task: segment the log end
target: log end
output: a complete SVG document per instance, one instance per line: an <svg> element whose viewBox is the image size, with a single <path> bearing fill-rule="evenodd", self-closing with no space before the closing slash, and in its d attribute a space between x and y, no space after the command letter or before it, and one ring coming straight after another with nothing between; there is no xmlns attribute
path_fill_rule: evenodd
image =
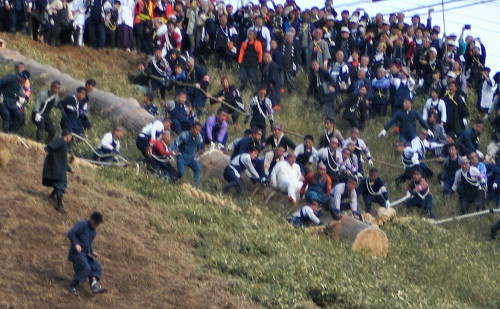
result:
<svg viewBox="0 0 500 309"><path fill-rule="evenodd" d="M352 246L353 251L360 252L367 255L375 257L386 257L388 253L389 247L389 243L388 239L386 235L383 231L378 228L374 227L370 227L362 230L363 231L359 232Z"/></svg>
<svg viewBox="0 0 500 309"><path fill-rule="evenodd" d="M379 207L377 210L377 220L383 224L387 223L388 222L393 219L396 215L396 210L393 208L391 208L387 209L383 207Z"/></svg>
<svg viewBox="0 0 500 309"><path fill-rule="evenodd" d="M6 41L5 41L1 39L0 40L0 49L6 48Z"/></svg>

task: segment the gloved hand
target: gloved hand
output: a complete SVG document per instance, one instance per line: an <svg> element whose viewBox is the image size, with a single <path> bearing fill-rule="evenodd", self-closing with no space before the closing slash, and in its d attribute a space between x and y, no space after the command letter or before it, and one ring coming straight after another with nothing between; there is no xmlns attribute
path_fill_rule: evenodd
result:
<svg viewBox="0 0 500 309"><path fill-rule="evenodd" d="M374 166L374 163L372 159L369 159L368 162L369 166L372 167Z"/></svg>
<svg viewBox="0 0 500 309"><path fill-rule="evenodd" d="M352 211L352 214L355 219L362 220L362 219L359 212L355 211Z"/></svg>
<svg viewBox="0 0 500 309"><path fill-rule="evenodd" d="M271 120L269 121L271 128L273 126L274 122L275 121Z"/></svg>
<svg viewBox="0 0 500 309"><path fill-rule="evenodd" d="M493 183L492 187L495 191L498 187L498 184L497 183Z"/></svg>
<svg viewBox="0 0 500 309"><path fill-rule="evenodd" d="M215 143L214 142L210 142L210 151L213 151L215 148Z"/></svg>
<svg viewBox="0 0 500 309"><path fill-rule="evenodd" d="M413 189L408 192L412 195L416 195L419 193L414 189Z"/></svg>
<svg viewBox="0 0 500 309"><path fill-rule="evenodd" d="M36 113L35 116L35 122L37 122L37 123L42 121L43 118L40 113Z"/></svg>
<svg viewBox="0 0 500 309"><path fill-rule="evenodd" d="M244 120L244 124L247 124L248 123L250 119L250 115L246 115Z"/></svg>
<svg viewBox="0 0 500 309"><path fill-rule="evenodd" d="M390 206L390 201L388 200L386 200L385 204L385 208L389 208Z"/></svg>
<svg viewBox="0 0 500 309"><path fill-rule="evenodd" d="M217 145L217 149L220 150L224 149L224 145L222 143L218 143Z"/></svg>
<svg viewBox="0 0 500 309"><path fill-rule="evenodd" d="M464 118L463 121L464 126L467 126L468 122L467 119Z"/></svg>
<svg viewBox="0 0 500 309"><path fill-rule="evenodd" d="M484 158L484 155L481 151L477 150L476 151L476 152L479 158L482 159Z"/></svg>
<svg viewBox="0 0 500 309"><path fill-rule="evenodd" d="M432 131L433 130L428 129L427 131L428 135L432 138L434 137L434 135Z"/></svg>
<svg viewBox="0 0 500 309"><path fill-rule="evenodd" d="M268 181L266 177L262 177L260 180L260 183L263 184L267 183Z"/></svg>
<svg viewBox="0 0 500 309"><path fill-rule="evenodd" d="M325 224L321 221L317 224L320 226L324 225Z"/></svg>
<svg viewBox="0 0 500 309"><path fill-rule="evenodd" d="M379 138L387 135L385 134L387 133L385 129L382 129L378 135Z"/></svg>

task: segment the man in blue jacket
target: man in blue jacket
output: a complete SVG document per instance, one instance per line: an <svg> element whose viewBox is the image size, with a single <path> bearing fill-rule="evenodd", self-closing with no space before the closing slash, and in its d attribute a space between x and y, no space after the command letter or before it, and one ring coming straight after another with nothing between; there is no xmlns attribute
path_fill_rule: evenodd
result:
<svg viewBox="0 0 500 309"><path fill-rule="evenodd" d="M88 220L84 220L77 222L73 228L67 233L71 244L68 256L68 260L73 263L73 268L75 273L68 289L71 294L76 295L78 294L76 289L79 283L85 281L88 277L91 290L95 294L105 293L107 289L100 286L99 282L102 274L102 269L97 260L99 258L99 254L93 250L92 243L96 235L96 228L103 222L103 218L102 214L98 212L93 212Z"/></svg>
<svg viewBox="0 0 500 309"><path fill-rule="evenodd" d="M198 187L200 180L201 168L198 162L195 157L197 149L203 144L203 139L200 133L202 125L198 122L194 122L191 126L190 130L182 132L175 141L172 147L171 151L178 151L177 160L178 177L179 179L183 177L185 173L185 166L189 167L193 170L194 176L194 186Z"/></svg>
<svg viewBox="0 0 500 309"><path fill-rule="evenodd" d="M3 121L3 126L4 132L9 133L15 132L23 125L25 120L23 110L22 104L19 104L18 97L23 97L24 92L23 90L23 86L30 77L30 73L27 71L23 71L17 74L10 74L0 79L0 116Z"/></svg>
<svg viewBox="0 0 500 309"><path fill-rule="evenodd" d="M429 128L427 124L422 117L417 111L412 109L413 104L412 100L407 98L403 103L403 110L396 112L392 118L384 127L381 131L378 136L379 138L386 135L386 130L388 130L395 124L399 125L400 142L407 144L411 142L411 140L417 136L416 123L417 120L421 125L424 128L428 131L429 136L433 137L433 133Z"/></svg>
<svg viewBox="0 0 500 309"><path fill-rule="evenodd" d="M473 127L467 129L462 133L457 141L457 144L459 149L460 155L464 156L468 155L473 152L476 152L482 159L483 155L479 150L479 141L480 135L484 127L483 121L479 119L475 121Z"/></svg>

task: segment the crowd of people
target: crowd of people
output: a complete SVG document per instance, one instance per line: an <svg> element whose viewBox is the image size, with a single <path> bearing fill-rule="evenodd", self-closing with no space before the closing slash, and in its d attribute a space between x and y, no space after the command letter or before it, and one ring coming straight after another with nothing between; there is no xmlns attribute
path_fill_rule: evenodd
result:
<svg viewBox="0 0 500 309"><path fill-rule="evenodd" d="M493 76L486 64L486 50L480 39L464 34L468 27L464 26L461 36L441 34L440 26L432 24L432 9L424 25L419 15L412 16L408 23L404 13L370 16L362 9L337 13L330 0L322 8L300 9L295 2L248 4L237 9L222 2L102 1L87 2L3 1L0 12L4 17L1 30L31 32L34 39L50 38L49 43L66 43L60 28L62 18L71 24L69 35L75 45L85 44L99 48L118 42L118 47L131 49L151 55L148 62L139 64L139 71L133 80L145 94L144 107L151 114L166 117L144 127L137 139L137 146L149 162L151 169L173 181L183 177L186 165L194 171L195 186L200 182L200 167L194 156L207 145L212 149L227 150L233 147L232 162L223 174L229 183L225 190L235 187L238 194L243 190L239 180L243 169L253 178L287 193L292 205L300 199L299 192L310 186L306 179L313 163L322 163L331 182L332 193L337 185L348 184L351 179L361 183L369 174L363 167L363 152L371 168L374 164L366 143L359 137L368 120L391 112L391 119L378 134L381 139L393 125L399 129L399 142L396 147L402 158L405 172L396 179L397 184L412 179L417 166L423 182L435 173L422 161L429 151L445 159L440 177L444 194L459 191L462 213L468 211L464 205L473 200L480 209L487 194L498 204L495 176L499 173L495 164L499 150L498 73ZM31 118L37 129L36 139L41 142L44 130L50 143L56 131L50 116L53 105L62 110L61 128L82 136L91 126L88 115L88 97L97 83L91 79L73 95L60 100L61 82L53 81L49 89L38 94ZM325 119L325 131L315 149L313 136L308 134L300 145L295 144L274 121L274 113L280 109L283 92L297 93L296 76L301 71L308 73L309 83L305 104L312 104ZM2 96L1 113L5 132L17 132L25 121L24 108L30 97L29 73L22 63L16 63L15 72L0 80ZM204 64L224 65L228 69L239 71L239 88L226 76L222 77L220 90L213 96L209 94L210 78ZM484 126L482 120L477 120L468 128L467 119L474 104L483 119L492 118L492 139L484 156L479 149L479 137ZM119 153L119 139L124 132L118 127L105 135L94 159L110 159L112 153ZM238 126L241 114L252 131L231 145L227 145L229 125ZM421 184L420 203L433 218L432 197L426 184ZM334 129L335 116L341 116L351 127L350 138L344 141L341 133ZM209 116L204 124L199 123L208 97L210 104L221 104L216 115ZM418 93L428 98L421 112L413 109L413 99ZM245 105L239 91L245 87L256 92ZM339 211L327 194L318 201ZM468 88L477 93L477 102L470 102ZM254 153L270 146L270 151L260 158ZM176 167L162 157L176 155ZM462 168L464 180L457 176L461 165L471 164ZM175 93L175 100L166 100L171 91ZM359 207L353 203L350 207L356 215ZM366 198L388 204L387 193L384 200ZM161 100L160 108L153 102L157 96ZM267 137L268 122L273 133ZM416 121L423 128L417 131Z"/></svg>
<svg viewBox="0 0 500 309"><path fill-rule="evenodd" d="M145 0L43 1L4 0L0 6L0 31L32 33L33 38L54 45L70 43L80 46L120 48L148 54L151 59L139 65L133 81L144 94L144 109L153 115L163 117L146 125L137 136L136 144L151 170L174 183L185 175L187 165L193 172L194 185L199 186L202 171L195 155L201 151L216 149L231 153L230 163L222 173L227 183L222 192L240 195L244 190L242 176L285 193L292 206L303 200L307 203L291 215L290 221L297 227L310 222L322 224L317 214L321 207L328 209L334 220L341 219L343 209L349 209L355 218L360 218L361 209L371 213L373 202L387 208L391 205L387 188L373 160L368 144L377 142L362 140L361 135L369 120L390 114L391 118L377 136L382 139L393 126L398 127L399 141L394 148L401 156L403 173L395 179L397 186L406 181L407 207L421 207L429 218L434 218L433 199L428 180L437 173L443 195L458 194L458 213L484 209L487 201L499 208L500 160L500 117L499 92L500 72L493 75L486 65L486 49L479 38L464 34L468 27L464 26L460 35L442 33L439 25L432 25L432 10L423 24L419 14L407 19L404 13L370 16L362 9L337 13L331 0L326 0L323 8L300 9L293 0L280 4L263 2L235 8L222 2ZM44 169L44 185L55 188L51 195L60 210L64 208L62 201L66 183L66 161L55 157L65 153L72 133L83 136L91 126L88 109L89 95L97 83L89 79L85 86L77 89L73 95L60 99L61 82L53 81L49 89L38 93L31 118L37 129L36 138L40 142L47 131L47 176ZM307 133L298 145L280 124L275 123L274 114L287 107L283 95L298 93L296 78L302 71L309 79L304 105L313 106L324 120L324 130L318 137ZM30 96L30 75L22 63L17 63L14 72L0 79L0 114L5 132L14 133L25 123L24 110ZM123 129L119 126L106 133L97 149L95 160L113 160L113 154L119 154ZM222 77L216 94L210 95L209 64L238 72L238 85L227 76ZM56 131L50 113L55 105L61 110L63 137L53 142ZM492 136L484 155L480 150L479 139L486 121L490 121ZM228 137L228 126L240 127L239 116L244 116L245 131L243 137ZM442 159L441 172L433 171L425 162L428 155ZM339 116L351 126L347 138L334 126ZM201 123L207 99L211 105L220 105L215 115L210 115ZM425 96L426 101L422 111L413 109L415 95ZM255 91L249 102L244 102L239 90ZM480 119L470 121L470 115L474 107ZM62 162L63 168L50 166L54 160ZM500 227L497 223L492 229L492 239ZM474 102L468 96L475 91L478 99ZM168 99L173 91L174 100Z"/></svg>

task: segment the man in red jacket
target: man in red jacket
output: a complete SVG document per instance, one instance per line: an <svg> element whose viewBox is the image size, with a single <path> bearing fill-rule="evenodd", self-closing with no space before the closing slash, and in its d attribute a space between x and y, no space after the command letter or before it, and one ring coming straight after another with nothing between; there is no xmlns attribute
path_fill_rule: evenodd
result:
<svg viewBox="0 0 500 309"><path fill-rule="evenodd" d="M173 183L178 179L178 174L177 170L173 167L170 161L175 152L168 151L168 146L171 141L171 133L169 130L165 130L162 134L161 139L156 140L152 142L152 156L149 162L149 168L157 175L165 178L169 181Z"/></svg>
<svg viewBox="0 0 500 309"><path fill-rule="evenodd" d="M256 40L256 34L254 30L249 30L247 35L248 37L246 41L241 44L238 60L240 67L239 77L241 82L242 91L249 81L253 87L256 88L258 87L258 80L257 73L259 65L263 62L263 50L262 43L258 40Z"/></svg>

